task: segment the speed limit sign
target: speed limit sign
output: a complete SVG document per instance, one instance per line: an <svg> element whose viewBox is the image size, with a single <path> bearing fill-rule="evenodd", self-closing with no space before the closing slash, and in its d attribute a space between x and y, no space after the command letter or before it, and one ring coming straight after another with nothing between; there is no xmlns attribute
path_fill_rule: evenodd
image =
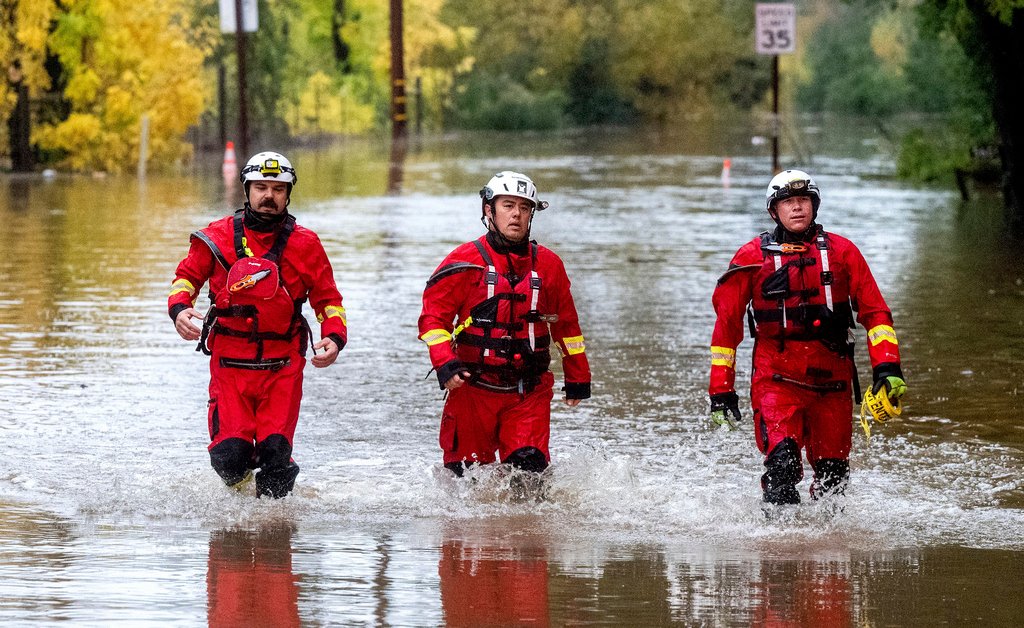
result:
<svg viewBox="0 0 1024 628"><path fill-rule="evenodd" d="M756 14L755 27L755 46L757 54L776 55L796 52L796 14L795 5L791 3L757 3L755 7Z"/></svg>

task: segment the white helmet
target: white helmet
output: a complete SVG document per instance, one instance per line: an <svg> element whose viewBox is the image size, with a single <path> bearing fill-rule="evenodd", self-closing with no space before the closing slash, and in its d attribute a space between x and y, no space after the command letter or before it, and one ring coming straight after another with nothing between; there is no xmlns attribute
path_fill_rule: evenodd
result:
<svg viewBox="0 0 1024 628"><path fill-rule="evenodd" d="M251 157L239 174L240 182L248 188L247 184L256 181L277 181L289 183L289 194L292 187L297 183L297 176L288 159L279 153L270 151L264 151L256 154Z"/></svg>
<svg viewBox="0 0 1024 628"><path fill-rule="evenodd" d="M480 191L483 206L489 204L495 197L504 195L518 197L526 199L532 203L535 210L541 211L548 207L548 202L539 200L534 182L526 175L511 171L502 171L495 174Z"/></svg>
<svg viewBox="0 0 1024 628"><path fill-rule="evenodd" d="M769 183L766 192L766 209L771 213L774 203L779 200L795 196L807 196L811 198L814 216L816 217L820 201L820 190L808 173L798 170L790 169L781 172L773 177Z"/></svg>

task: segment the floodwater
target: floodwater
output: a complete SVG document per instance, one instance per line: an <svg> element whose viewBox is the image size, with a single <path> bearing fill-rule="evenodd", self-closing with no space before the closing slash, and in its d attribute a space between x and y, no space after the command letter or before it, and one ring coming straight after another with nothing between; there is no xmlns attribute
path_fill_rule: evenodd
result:
<svg viewBox="0 0 1024 628"><path fill-rule="evenodd" d="M748 416L738 431L713 430L705 419L712 288L737 246L770 225L761 209L770 159L746 131L703 126L670 137L632 132L561 136L466 136L413 141L403 156L373 142L291 153L300 176L292 208L301 223L318 232L333 262L349 315L350 343L331 369L308 369L294 456L302 468L295 495L276 502L235 494L219 484L206 455L207 360L176 335L166 314L167 287L192 231L229 211L239 200L238 184L223 182L218 161L146 180L61 176L0 179L0 443L0 623L11 624L142 625L686 625L730 626L1019 625L1024 621L1024 402L1024 262L993 219L991 198L964 208L952 191L901 184L869 131L805 129L814 144L809 165L823 191L821 222L860 245L894 311L909 388L904 417L854 439L852 487L841 509L810 503L769 521L761 511L758 477L762 471ZM475 484L451 480L441 467L436 435L442 399L415 328L424 281L449 249L480 234L478 188L500 168L530 172L552 207L535 219L534 236L562 256L570 273L594 373L594 397L573 410L555 401L552 431L553 466L546 501L515 502L502 475L482 472ZM739 350L740 382L749 379L750 341ZM860 347L862 381L869 378L866 351ZM729 181L722 180L722 158L732 158Z"/></svg>

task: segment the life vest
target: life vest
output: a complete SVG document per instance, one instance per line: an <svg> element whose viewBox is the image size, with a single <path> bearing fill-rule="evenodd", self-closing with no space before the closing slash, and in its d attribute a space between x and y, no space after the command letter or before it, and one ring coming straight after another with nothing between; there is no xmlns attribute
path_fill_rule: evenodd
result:
<svg viewBox="0 0 1024 628"><path fill-rule="evenodd" d="M543 280L536 270L537 244L530 242L531 271L523 278L511 276L514 271L509 268L509 275L499 274L487 250L480 241L474 241L486 266L483 276L486 297L470 310L469 316L454 333L456 355L474 373L470 384L489 390L525 393L533 389L550 366L550 337L547 323L558 319L553 315L540 314L538 307Z"/></svg>
<svg viewBox="0 0 1024 628"><path fill-rule="evenodd" d="M233 217L233 243L235 262L230 262L211 235L202 230L191 234L207 245L217 261L226 272L226 279L220 286L210 282L211 307L206 317L197 349L209 355L208 341L212 335L240 339L238 343L228 343L227 351L237 352L244 347L251 347L250 355L226 356L220 358L221 367L255 370L276 370L288 365L294 337L300 336L299 354L305 355L311 331L301 312L305 299L293 299L283 283L280 273L280 258L295 227L294 217L287 216L271 248L261 257L255 256L247 245L243 225L243 210L238 210Z"/></svg>
<svg viewBox="0 0 1024 628"><path fill-rule="evenodd" d="M777 339L782 348L786 339L820 341L835 352L848 353L853 342L852 331L854 320L847 280L830 269L829 252L831 248L828 238L820 226L812 242L782 243L775 242L770 232L761 233L762 266L756 270L754 281L754 293L747 311L751 337Z"/></svg>

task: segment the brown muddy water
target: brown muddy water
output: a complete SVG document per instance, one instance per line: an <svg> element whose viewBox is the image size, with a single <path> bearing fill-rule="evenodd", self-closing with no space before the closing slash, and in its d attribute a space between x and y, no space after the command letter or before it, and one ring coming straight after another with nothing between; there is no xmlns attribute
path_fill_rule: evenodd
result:
<svg viewBox="0 0 1024 628"><path fill-rule="evenodd" d="M821 223L859 244L895 314L909 388L904 417L854 441L852 486L839 514L810 503L769 522L760 511L760 468L749 419L735 432L713 430L705 419L712 288L737 246L770 225L762 209L769 159L745 132L701 127L675 137L631 133L543 136L465 136L416 141L392 164L387 147L372 142L288 153L300 174L291 211L322 237L350 317L350 343L334 367L306 370L306 393L295 445L302 471L294 496L275 502L234 494L219 483L206 457L206 360L175 334L166 313L166 292L190 233L239 203L239 185L221 179L219 161L140 181L127 177L11 177L0 179L0 439L0 621L7 625L70 622L76 625L626 625L745 626L1020 625L1024 619L1024 402L1024 261L993 218L991 198L965 207L950 190L912 187L893 179L893 165L868 134L847 125L839 136L818 128L814 160L797 164L814 173L822 190ZM452 481L441 468L436 433L442 400L415 328L424 281L449 249L480 234L478 188L501 168L531 173L551 208L536 217L533 235L563 257L572 280L594 374L594 397L575 409L554 406L550 490L544 503L516 503L499 475L483 473L476 484ZM750 341L739 350L740 380L749 379ZM722 181L722 158L733 159L729 182ZM863 381L869 376L863 345L859 351Z"/></svg>

